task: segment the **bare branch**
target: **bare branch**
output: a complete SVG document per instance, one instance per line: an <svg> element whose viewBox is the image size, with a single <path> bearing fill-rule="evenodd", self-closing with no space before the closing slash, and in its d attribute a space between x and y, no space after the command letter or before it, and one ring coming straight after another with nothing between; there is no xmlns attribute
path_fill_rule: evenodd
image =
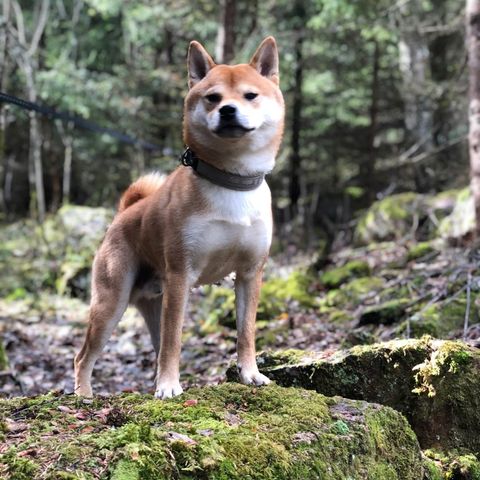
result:
<svg viewBox="0 0 480 480"><path fill-rule="evenodd" d="M18 38L19 43L23 46L26 46L26 42L24 22L23 13L19 4L17 0L14 0L12 4L13 9L15 14L16 22L16 27L17 25L16 31Z"/></svg>
<svg viewBox="0 0 480 480"><path fill-rule="evenodd" d="M43 0L41 6L40 12L35 31L32 37L31 43L26 55L30 56L30 57L34 55L38 47L38 45L43 34L48 16L48 13L50 4L50 0Z"/></svg>

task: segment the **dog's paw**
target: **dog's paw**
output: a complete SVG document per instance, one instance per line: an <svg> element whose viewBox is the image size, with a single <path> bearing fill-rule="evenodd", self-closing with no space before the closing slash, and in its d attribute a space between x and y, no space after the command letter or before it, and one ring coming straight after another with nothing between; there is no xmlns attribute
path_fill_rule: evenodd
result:
<svg viewBox="0 0 480 480"><path fill-rule="evenodd" d="M167 399L179 395L183 393L183 389L178 381L174 382L160 382L157 387L155 394L155 397L161 399Z"/></svg>
<svg viewBox="0 0 480 480"><path fill-rule="evenodd" d="M93 397L93 394L91 386L83 386L79 385L81 386L76 387L74 391L75 395L80 397L91 398Z"/></svg>
<svg viewBox="0 0 480 480"><path fill-rule="evenodd" d="M263 385L267 385L272 382L269 378L259 372L258 369L247 371L249 370L243 369L239 372L240 382L246 385L254 385L259 386Z"/></svg>

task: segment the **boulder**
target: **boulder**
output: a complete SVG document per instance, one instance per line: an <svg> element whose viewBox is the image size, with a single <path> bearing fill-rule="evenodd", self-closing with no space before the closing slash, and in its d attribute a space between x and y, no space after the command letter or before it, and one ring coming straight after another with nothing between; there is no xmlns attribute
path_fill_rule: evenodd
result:
<svg viewBox="0 0 480 480"><path fill-rule="evenodd" d="M409 421L423 448L436 448L444 450L459 448L476 454L480 451L480 351L459 341L443 341L425 337L419 340L398 340L379 344L356 346L348 350L320 353L291 350L273 353L264 353L259 356L258 363L261 371L279 384L285 386L296 386L314 390L328 396L338 395L387 405L403 413ZM230 379L236 375L233 367L227 372Z"/></svg>
<svg viewBox="0 0 480 480"><path fill-rule="evenodd" d="M94 255L113 217L113 212L107 209L78 206L64 206L54 215L49 216L42 225L30 220L17 222L0 228L0 270L4 273L0 279L0 295L12 299L23 298L30 294L37 294L39 290L62 293L69 293L82 298L88 298L90 283L90 270Z"/></svg>
<svg viewBox="0 0 480 480"><path fill-rule="evenodd" d="M459 191L451 190L435 195L424 195L413 192L407 192L388 196L378 201L374 202L360 218L356 228L354 237L357 244L366 244L391 240L398 240L408 236L420 240L432 239L438 235L437 225L439 221L450 215L458 199Z"/></svg>
<svg viewBox="0 0 480 480"><path fill-rule="evenodd" d="M453 243L466 239L473 233L475 225L475 212L473 198L468 187L458 192L455 201L455 206L451 214L444 218L440 223L438 227L438 232L441 237Z"/></svg>
<svg viewBox="0 0 480 480"><path fill-rule="evenodd" d="M196 479L288 479L325 478L331 480L396 480L418 480L423 478L424 466L417 439L403 416L391 408L337 397L329 398L311 391L273 386L255 388L234 384L224 384L219 386L194 389L172 400L160 401L146 395L126 395L83 401L74 397L49 395L0 401L1 434L0 463L0 477L32 480L43 478L108 478L116 480L187 478Z"/></svg>

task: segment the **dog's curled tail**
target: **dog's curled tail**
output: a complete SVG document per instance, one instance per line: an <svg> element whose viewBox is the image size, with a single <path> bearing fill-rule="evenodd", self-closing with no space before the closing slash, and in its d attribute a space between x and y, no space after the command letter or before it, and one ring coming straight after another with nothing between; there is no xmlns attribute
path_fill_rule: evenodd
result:
<svg viewBox="0 0 480 480"><path fill-rule="evenodd" d="M140 200L147 197L159 189L165 181L166 176L158 173L151 173L141 177L129 186L127 190L123 194L120 200L118 208L118 212L121 213L129 207Z"/></svg>

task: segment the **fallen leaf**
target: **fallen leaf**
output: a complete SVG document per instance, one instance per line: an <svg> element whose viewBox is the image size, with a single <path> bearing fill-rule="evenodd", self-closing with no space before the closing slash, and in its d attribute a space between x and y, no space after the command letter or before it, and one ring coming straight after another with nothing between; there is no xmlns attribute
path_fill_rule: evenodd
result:
<svg viewBox="0 0 480 480"><path fill-rule="evenodd" d="M186 400L183 404L184 407L189 407L196 406L198 404L198 400L196 399L188 399L190 400Z"/></svg>
<svg viewBox="0 0 480 480"><path fill-rule="evenodd" d="M181 442L191 446L196 445L197 445L198 442L197 442L191 438L186 435L177 432L171 431L166 433L166 437L168 441L173 442Z"/></svg>
<svg viewBox="0 0 480 480"><path fill-rule="evenodd" d="M61 411L65 413L71 413L69 414L75 413L75 410L74 410L67 406L60 405L56 408Z"/></svg>

